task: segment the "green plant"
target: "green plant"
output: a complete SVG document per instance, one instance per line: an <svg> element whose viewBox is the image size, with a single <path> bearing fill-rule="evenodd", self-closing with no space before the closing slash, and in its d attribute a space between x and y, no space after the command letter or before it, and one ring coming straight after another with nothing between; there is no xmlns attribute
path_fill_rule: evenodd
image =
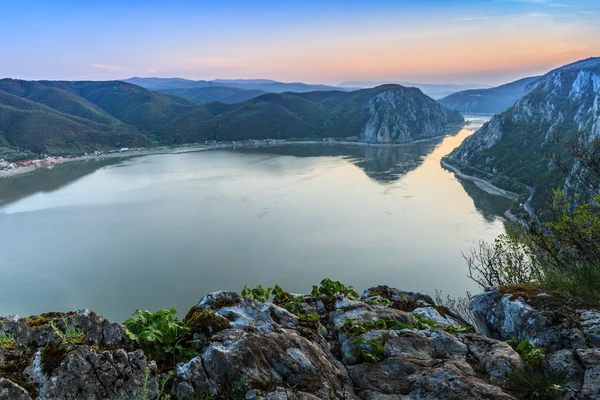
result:
<svg viewBox="0 0 600 400"><path fill-rule="evenodd" d="M365 301L365 303L372 305L377 305L388 306L388 307L392 305L392 302L388 299L384 298L380 296L374 296L372 297L368 297Z"/></svg>
<svg viewBox="0 0 600 400"><path fill-rule="evenodd" d="M516 339L507 342L515 347L515 351L520 355L523 360L529 364L540 365L544 361L546 354L545 349L539 348L532 344L529 340L525 340L519 343Z"/></svg>
<svg viewBox="0 0 600 400"><path fill-rule="evenodd" d="M0 332L0 348L3 349L9 349L14 347L15 343L15 338L10 333L6 333Z"/></svg>
<svg viewBox="0 0 600 400"><path fill-rule="evenodd" d="M159 392L156 399L159 400L167 400L171 399L171 395L167 393L166 388L167 383L172 379L173 375L173 371L169 371L161 380L159 386Z"/></svg>
<svg viewBox="0 0 600 400"><path fill-rule="evenodd" d="M389 340L389 336L384 339L384 343L383 345L376 339L374 339L367 341L362 337L355 338L350 341L350 345L354 353L358 356L360 360L370 363L374 364L382 361L385 357L385 349L384 344Z"/></svg>
<svg viewBox="0 0 600 400"><path fill-rule="evenodd" d="M552 400L562 398L562 389L566 379L564 374L550 371L540 366L536 366L526 365L526 366L513 372L508 378L505 384L505 388L516 397L520 399L531 400Z"/></svg>
<svg viewBox="0 0 600 400"><path fill-rule="evenodd" d="M272 289L270 288L265 289L260 285L256 286L256 288L252 289L246 285L245 285L241 292L241 297L248 299L253 299L258 301L265 302L269 299Z"/></svg>
<svg viewBox="0 0 600 400"><path fill-rule="evenodd" d="M68 344L82 344L85 339L85 333L80 329L76 329L69 326L66 317L63 317L62 320L64 326L63 331L58 327L52 319L48 322L49 324L57 335L61 339L63 343Z"/></svg>
<svg viewBox="0 0 600 400"><path fill-rule="evenodd" d="M286 291L284 291L277 283L271 291L271 293L273 297L273 303L279 305L284 305L292 301L294 301L294 296L290 293Z"/></svg>
<svg viewBox="0 0 600 400"><path fill-rule="evenodd" d="M346 319L340 330L350 337L355 337L372 330L392 330L399 331L405 329L412 329L416 328L415 326L391 319L382 318L375 321L359 321L356 319L350 318L352 319Z"/></svg>
<svg viewBox="0 0 600 400"><path fill-rule="evenodd" d="M356 291L353 286L344 286L341 282L332 280L328 278L326 278L321 281L319 286L314 285L312 290L311 295L318 298L332 299L338 296L343 296L350 299L358 299L360 296Z"/></svg>
<svg viewBox="0 0 600 400"><path fill-rule="evenodd" d="M149 392L148 387L147 387L150 375L150 369L147 365L144 371L144 378L142 392L142 400L147 400L148 398Z"/></svg>
<svg viewBox="0 0 600 400"><path fill-rule="evenodd" d="M231 392L234 394L239 395L243 395L247 390L246 384L242 381L238 381L240 380L236 381L232 384Z"/></svg>
<svg viewBox="0 0 600 400"><path fill-rule="evenodd" d="M176 362L181 359L185 359L194 354L194 350L190 345L196 342L190 339L189 335L191 331L188 326L180 322L176 316L177 309L164 310L160 310L155 313L145 310L134 310L133 315L137 317L126 320L123 324L127 329L127 334L129 338L137 342L146 353L150 354L156 361L163 361L170 357Z"/></svg>

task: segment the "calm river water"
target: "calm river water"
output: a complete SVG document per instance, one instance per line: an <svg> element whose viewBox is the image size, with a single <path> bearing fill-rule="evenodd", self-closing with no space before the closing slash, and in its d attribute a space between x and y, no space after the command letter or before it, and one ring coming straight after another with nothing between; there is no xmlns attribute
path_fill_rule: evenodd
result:
<svg viewBox="0 0 600 400"><path fill-rule="evenodd" d="M0 315L28 315L42 312L89 308L119 322L127 318L135 308L155 309L175 307L184 312L205 294L220 289L240 291L244 284L280 285L291 292L307 292L324 277L331 277L362 290L377 283L433 294L436 288L450 295L462 295L477 288L466 276L466 266L461 254L480 240L492 240L505 229L501 215L508 207L508 200L485 193L469 182L461 182L440 166L440 160L485 121L478 118L456 135L394 148L330 145L291 145L261 149L217 150L171 155L157 155L114 161L71 163L0 181Z"/></svg>

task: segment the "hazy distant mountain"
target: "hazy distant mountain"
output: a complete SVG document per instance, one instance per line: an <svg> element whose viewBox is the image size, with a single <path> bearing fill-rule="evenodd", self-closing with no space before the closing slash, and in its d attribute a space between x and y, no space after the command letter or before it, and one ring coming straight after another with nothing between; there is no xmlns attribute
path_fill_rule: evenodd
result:
<svg viewBox="0 0 600 400"><path fill-rule="evenodd" d="M428 84L408 82L380 81L382 82L368 81L345 81L338 86L349 89L371 88L386 84L397 84L408 87L417 87L427 95L435 99L438 99L456 92L471 89L487 88L491 86L474 84Z"/></svg>
<svg viewBox="0 0 600 400"><path fill-rule="evenodd" d="M457 111L447 109L417 89L391 85L351 92L337 91L319 91L303 93L268 93L237 104L218 102L202 103L192 99L150 90L128 83L117 81L91 82L45 81L29 81L2 79L0 83L0 157L14 159L27 156L27 152L55 154L79 154L88 151L157 144L189 143L207 140L232 140L343 137L354 136L371 143L403 143L441 135L448 125L464 122ZM224 96L222 87L179 89L193 91L208 89L216 91Z"/></svg>
<svg viewBox="0 0 600 400"><path fill-rule="evenodd" d="M525 78L506 84L496 87L487 89L467 90L452 94L439 100L446 107L457 110L464 113L498 113L507 109L511 106L526 93L526 89L528 85L540 78L540 76Z"/></svg>
<svg viewBox="0 0 600 400"><path fill-rule="evenodd" d="M212 86L229 87L248 90L257 90L268 93L296 92L301 93L312 91L335 90L345 90L337 87L315 84L309 84L298 82L287 83L264 79L221 79L209 81L203 80L196 81L178 78L143 78L134 77L124 81L131 83L153 90L202 88Z"/></svg>
<svg viewBox="0 0 600 400"><path fill-rule="evenodd" d="M577 136L583 145L600 136L600 57L584 60L556 69L530 83L526 94L506 111L496 115L478 131L468 138L448 156L446 160L468 174L480 175L509 190L523 191L524 187L520 183L534 187L533 207L539 209L546 208L552 196L552 189L564 188L567 194L577 194L585 199L585 194L582 189L569 184L565 177L548 156L548 152L560 152L575 174L578 166L573 164L568 151L562 146L557 144L555 138L563 142Z"/></svg>

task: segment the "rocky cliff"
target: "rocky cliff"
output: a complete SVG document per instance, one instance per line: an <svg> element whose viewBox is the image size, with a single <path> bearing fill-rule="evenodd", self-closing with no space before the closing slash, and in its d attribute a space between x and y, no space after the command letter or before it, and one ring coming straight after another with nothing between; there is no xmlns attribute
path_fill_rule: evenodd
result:
<svg viewBox="0 0 600 400"><path fill-rule="evenodd" d="M453 311L435 304L429 296L380 286L369 289L360 298L347 294L318 292L305 296L282 293L273 300L280 305L250 298L231 292L218 292L207 295L187 313L186 320L193 329L193 338L185 358L176 363L156 356L155 348L149 348L145 354L137 342L129 338L124 327L89 311L44 314L27 318L13 317L0 319L0 396L0 399L40 399L365 399L374 400L405 399L513 399L519 397L506 384L514 372L522 369L525 363L513 348L502 339L530 340L550 352L546 362L569 375L569 384L560 389L571 398L597 398L600 394L597 377L600 372L600 313L592 310L578 312L573 324L557 322L546 312L536 310L521 297L492 290L474 298L472 307L485 335L473 332ZM72 335L80 335L77 342L73 342Z"/></svg>
<svg viewBox="0 0 600 400"><path fill-rule="evenodd" d="M546 369L555 373L563 381L561 397L565 399L596 399L600 397L600 305L586 303L557 292L549 293L524 285L511 288L489 288L484 293L474 296L471 304L480 332L489 337L504 341L511 340L530 343L546 352L543 362Z"/></svg>
<svg viewBox="0 0 600 400"><path fill-rule="evenodd" d="M416 89L393 85L381 86L380 91L368 99L363 107L368 117L360 136L363 141L370 143L404 143L420 139L434 137L443 134L448 125L461 123L465 120L454 111L449 110L439 104Z"/></svg>
<svg viewBox="0 0 600 400"><path fill-rule="evenodd" d="M551 197L553 188L569 186L565 176L556 166L549 157L550 153L561 154L564 161L574 169L578 168L566 150L566 142L576 137L580 137L580 144L586 145L596 138L600 138L600 58L592 58L568 65L550 72L532 83L528 89L528 93L505 112L496 115L472 136L468 138L445 159L451 164L490 176L503 177L534 187L535 191L533 202L536 207L545 206ZM586 195L581 188L573 188L572 192L582 196Z"/></svg>

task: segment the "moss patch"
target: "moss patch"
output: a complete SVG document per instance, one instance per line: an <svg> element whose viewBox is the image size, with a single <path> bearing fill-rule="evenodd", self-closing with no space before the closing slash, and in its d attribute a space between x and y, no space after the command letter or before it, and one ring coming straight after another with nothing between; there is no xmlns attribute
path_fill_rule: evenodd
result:
<svg viewBox="0 0 600 400"><path fill-rule="evenodd" d="M33 327L39 327L47 324L51 321L55 319L61 318L63 314L56 312L48 312L50 313L46 313L38 315L28 317L26 320L29 325Z"/></svg>
<svg viewBox="0 0 600 400"><path fill-rule="evenodd" d="M41 366L43 373L47 376L51 376L55 370L59 367L61 363L70 351L70 349L64 346L59 342L54 342L46 345L43 349L41 355Z"/></svg>
<svg viewBox="0 0 600 400"><path fill-rule="evenodd" d="M2 377L10 380L27 390L32 398L37 398L37 387L31 382L27 378L24 374L24 371L28 366L30 364L32 353L30 349L24 350L12 350L2 351L0 358L4 362L0 362L0 377Z"/></svg>
<svg viewBox="0 0 600 400"><path fill-rule="evenodd" d="M500 286L497 298L498 300L505 295L509 293L511 301L521 297L528 304L536 310L541 311L549 311L572 310L597 307L597 303L588 301L583 299L562 293L556 290L548 290L538 286L529 284L522 284L511 286ZM541 294L546 294L541 296Z"/></svg>
<svg viewBox="0 0 600 400"><path fill-rule="evenodd" d="M208 335L212 335L229 328L229 322L227 319L216 314L210 310L206 310L196 306L193 306L188 312L183 322L191 328L195 332Z"/></svg>

